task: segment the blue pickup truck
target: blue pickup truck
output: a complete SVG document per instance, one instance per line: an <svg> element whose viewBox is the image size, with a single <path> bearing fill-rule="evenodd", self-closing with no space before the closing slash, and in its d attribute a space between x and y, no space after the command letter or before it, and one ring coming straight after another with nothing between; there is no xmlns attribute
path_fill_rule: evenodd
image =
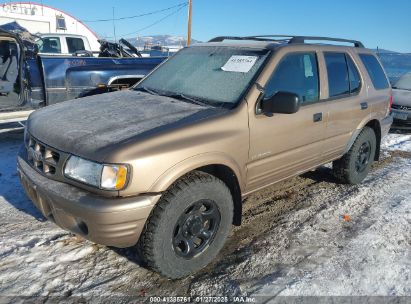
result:
<svg viewBox="0 0 411 304"><path fill-rule="evenodd" d="M0 27L0 112L6 112L39 108L67 100L128 88L137 82L163 61L166 57L125 57L121 58L88 56L83 54L76 56L45 56L37 54L38 49L34 37L25 30L15 23Z"/></svg>

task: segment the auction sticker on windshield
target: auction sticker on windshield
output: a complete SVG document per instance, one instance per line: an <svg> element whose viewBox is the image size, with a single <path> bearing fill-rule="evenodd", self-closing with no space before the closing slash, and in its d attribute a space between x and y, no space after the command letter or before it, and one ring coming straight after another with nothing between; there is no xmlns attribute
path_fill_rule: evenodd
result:
<svg viewBox="0 0 411 304"><path fill-rule="evenodd" d="M224 71L231 72L238 72L245 73L249 72L256 62L258 58L257 56L248 56L234 55L229 58L229 59L221 69Z"/></svg>

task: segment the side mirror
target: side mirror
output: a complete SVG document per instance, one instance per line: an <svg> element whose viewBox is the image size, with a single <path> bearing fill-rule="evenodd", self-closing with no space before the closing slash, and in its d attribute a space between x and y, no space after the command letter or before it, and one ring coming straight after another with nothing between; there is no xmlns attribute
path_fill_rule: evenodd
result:
<svg viewBox="0 0 411 304"><path fill-rule="evenodd" d="M294 93L280 91L272 96L261 101L261 109L263 113L273 113L292 114L298 112L300 108L301 102L300 104L300 99L298 95Z"/></svg>

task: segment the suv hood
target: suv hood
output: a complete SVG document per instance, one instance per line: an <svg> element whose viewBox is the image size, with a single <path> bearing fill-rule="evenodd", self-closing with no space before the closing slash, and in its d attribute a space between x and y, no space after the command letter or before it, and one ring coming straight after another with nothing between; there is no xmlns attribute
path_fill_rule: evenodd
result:
<svg viewBox="0 0 411 304"><path fill-rule="evenodd" d="M97 161L104 161L106 154L113 149L117 149L123 143L140 140L156 134L174 129L225 113L227 110L210 106L202 106L163 96L159 96L137 91L129 90L92 96L65 102L50 106L32 113L27 122L27 128L29 133L40 141L59 150Z"/></svg>
<svg viewBox="0 0 411 304"><path fill-rule="evenodd" d="M406 106L411 107L411 91L407 90L395 89L393 89L393 104L401 106Z"/></svg>

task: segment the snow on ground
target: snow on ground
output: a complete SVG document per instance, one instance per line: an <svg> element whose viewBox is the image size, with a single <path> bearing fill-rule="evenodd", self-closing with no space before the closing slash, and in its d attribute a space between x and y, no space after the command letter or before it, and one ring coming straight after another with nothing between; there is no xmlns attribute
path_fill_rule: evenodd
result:
<svg viewBox="0 0 411 304"><path fill-rule="evenodd" d="M382 144L382 149L392 150L411 151L411 144L410 135L404 134L389 134L385 139Z"/></svg>
<svg viewBox="0 0 411 304"><path fill-rule="evenodd" d="M286 284L278 284L275 279L258 290L256 294L288 296L293 295L313 295L317 296L328 295L333 296L356 295L362 296L371 295L388 296L397 295L411 295L411 161L407 160L399 160L395 163L373 173L367 181L357 189L354 195L346 195L340 199L330 198L330 203L337 203L339 208L325 208L319 212L310 220L310 224L290 237L289 251L297 251L299 255L304 257L297 267L293 266L287 269L286 278ZM336 221L342 214L349 214L350 222ZM275 238L272 238L272 245L275 245Z"/></svg>
<svg viewBox="0 0 411 304"><path fill-rule="evenodd" d="M0 137L0 295L12 302L22 296L58 296L68 300L77 297L125 296L125 302L137 296L146 295L166 296L175 295L253 295L275 300L277 296L324 295L411 296L411 135L390 134L383 143L383 160L375 165L373 171L363 184L355 187L336 183L327 167L323 167L256 193L247 199L244 206L244 222L242 226L234 228L230 239L220 255L209 267L188 278L174 281L168 280L140 266L140 260L132 249L121 250L97 245L70 234L44 219L23 193L16 174L15 157L22 139L21 134ZM344 214L349 215L350 221L341 220Z"/></svg>

